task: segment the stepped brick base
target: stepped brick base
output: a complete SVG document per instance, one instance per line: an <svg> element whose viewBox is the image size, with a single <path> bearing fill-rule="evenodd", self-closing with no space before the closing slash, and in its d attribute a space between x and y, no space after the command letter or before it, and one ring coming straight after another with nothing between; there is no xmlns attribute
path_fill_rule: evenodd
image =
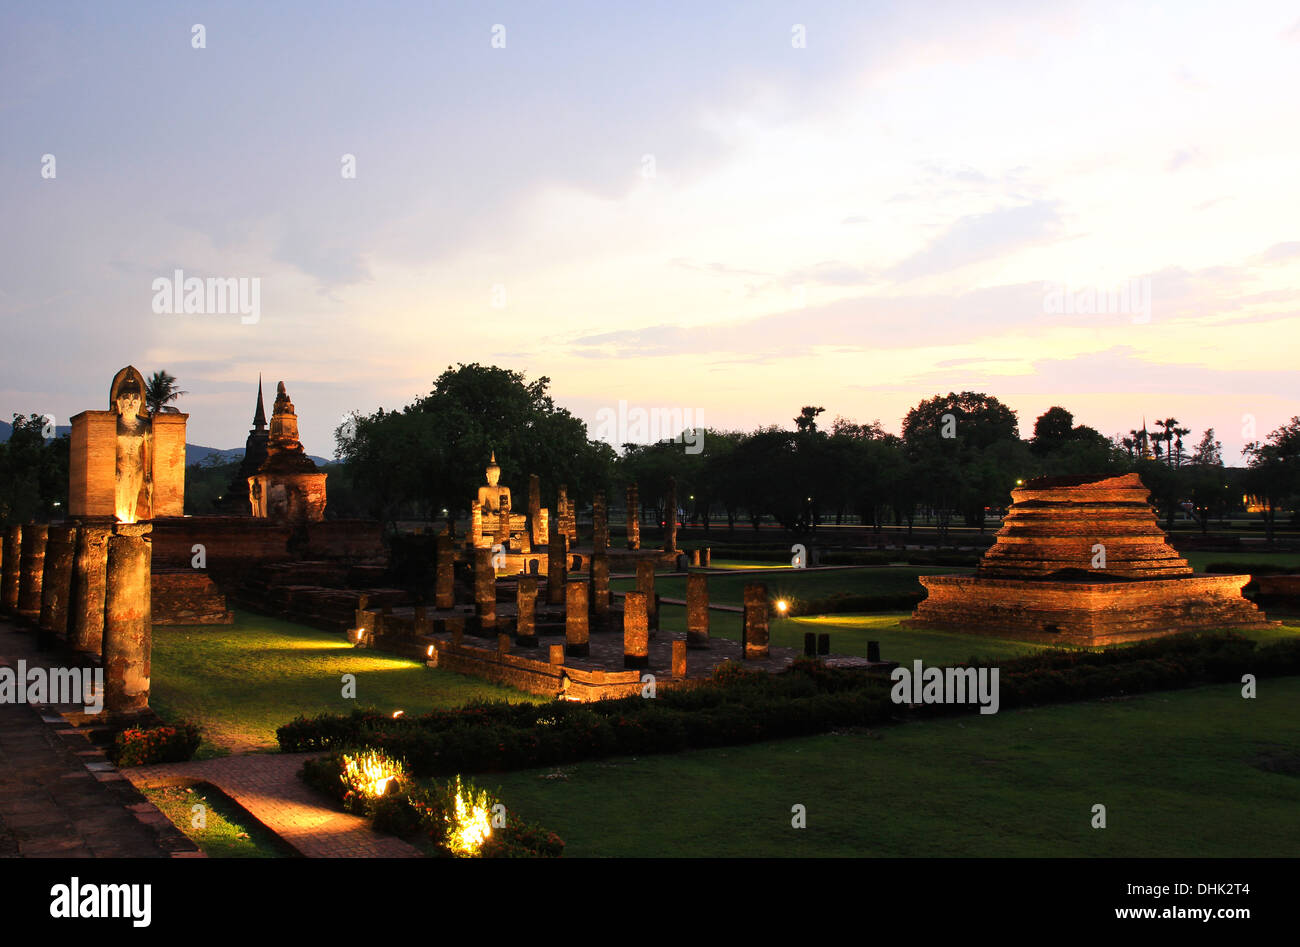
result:
<svg viewBox="0 0 1300 947"><path fill-rule="evenodd" d="M191 625L232 624L233 615L227 606L226 598L206 571L193 569L159 569L153 571L151 577L151 603L152 623L156 625Z"/></svg>
<svg viewBox="0 0 1300 947"><path fill-rule="evenodd" d="M1101 646L1197 630L1238 629L1277 625L1239 592L1250 579L1247 575L1192 575L1164 579L1092 580L1085 578L1033 579L995 579L972 576L940 576L920 577L929 594L904 626L943 630L1073 646Z"/></svg>
<svg viewBox="0 0 1300 947"><path fill-rule="evenodd" d="M1240 593L1250 575L1197 575L1169 544L1148 501L1149 493L1136 473L1107 478L1040 478L1012 491L1013 502L991 549L983 557L974 576L931 576L919 578L929 594L904 625L1066 645L1099 646L1198 630L1236 629L1276 625Z"/></svg>

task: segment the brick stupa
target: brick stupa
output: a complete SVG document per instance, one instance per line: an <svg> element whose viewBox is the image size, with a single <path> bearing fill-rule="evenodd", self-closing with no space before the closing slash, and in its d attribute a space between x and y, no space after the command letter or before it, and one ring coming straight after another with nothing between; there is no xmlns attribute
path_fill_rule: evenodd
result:
<svg viewBox="0 0 1300 947"><path fill-rule="evenodd" d="M1232 629L1276 625L1240 593L1251 576L1195 574L1189 564L1170 546L1149 503L1149 493L1136 473L1108 478L1072 477L1038 478L1012 491L1012 504L991 547L972 576L954 575L920 577L928 595L904 625L1068 645L1098 646L1197 630Z"/></svg>

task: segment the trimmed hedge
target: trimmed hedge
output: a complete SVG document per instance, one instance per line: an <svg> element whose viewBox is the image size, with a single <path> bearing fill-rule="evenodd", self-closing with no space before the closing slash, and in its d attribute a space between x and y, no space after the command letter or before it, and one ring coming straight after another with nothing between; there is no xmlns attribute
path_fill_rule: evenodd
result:
<svg viewBox="0 0 1300 947"><path fill-rule="evenodd" d="M471 703L460 709L396 719L367 710L295 720L276 731L283 752L367 746L404 759L412 773L423 776L529 768L618 755L680 751L815 734L843 727L879 725L906 716L978 712L977 705L930 704L909 708L890 700L891 681L883 675L829 668L814 659L798 659L787 674L769 675L724 663L711 681L685 688L666 690L652 701L638 696L587 703L558 701L547 704ZM1097 652L1055 650L1005 661L999 665L999 706L1005 708L1113 696L1239 680L1247 671L1261 677L1300 674L1300 638L1259 647L1251 640L1232 634L1175 636ZM973 660L959 667L981 666Z"/></svg>

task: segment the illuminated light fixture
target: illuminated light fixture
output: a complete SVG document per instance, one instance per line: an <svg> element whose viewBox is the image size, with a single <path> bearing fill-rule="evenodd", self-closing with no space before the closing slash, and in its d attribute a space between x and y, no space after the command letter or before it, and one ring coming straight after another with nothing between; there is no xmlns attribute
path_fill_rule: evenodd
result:
<svg viewBox="0 0 1300 947"><path fill-rule="evenodd" d="M779 599L776 603L777 610L783 615L788 611L789 603L784 599Z"/></svg>
<svg viewBox="0 0 1300 947"><path fill-rule="evenodd" d="M392 717L396 719L402 717L404 714L404 710L399 709L392 714Z"/></svg>
<svg viewBox="0 0 1300 947"><path fill-rule="evenodd" d="M435 653L435 648L433 645L429 645L426 652L426 656L430 658L434 657Z"/></svg>

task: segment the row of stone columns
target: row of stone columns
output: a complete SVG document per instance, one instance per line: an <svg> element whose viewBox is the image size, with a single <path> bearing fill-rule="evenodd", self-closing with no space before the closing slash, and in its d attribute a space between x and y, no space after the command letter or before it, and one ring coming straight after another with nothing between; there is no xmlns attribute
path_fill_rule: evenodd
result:
<svg viewBox="0 0 1300 947"><path fill-rule="evenodd" d="M151 666L151 524L116 524L85 522L76 524L32 524L8 526L0 550L0 608L37 627L43 645L60 643L74 652L100 657L105 671L105 708L111 713L131 713L148 707Z"/></svg>

